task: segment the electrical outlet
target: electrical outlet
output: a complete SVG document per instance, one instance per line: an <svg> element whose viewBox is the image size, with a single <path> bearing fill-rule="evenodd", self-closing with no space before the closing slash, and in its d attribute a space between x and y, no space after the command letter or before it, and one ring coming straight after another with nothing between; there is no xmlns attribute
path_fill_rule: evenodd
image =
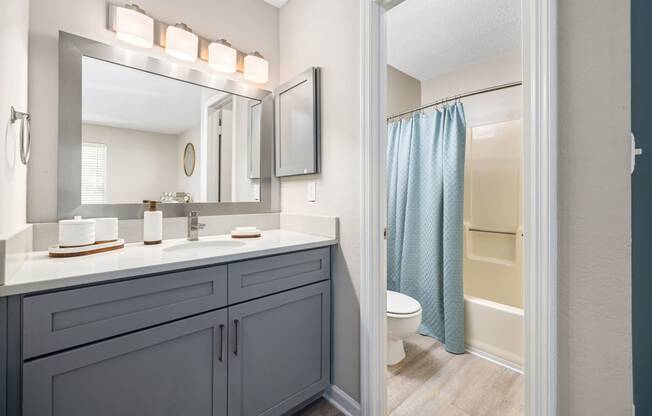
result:
<svg viewBox="0 0 652 416"><path fill-rule="evenodd" d="M311 202L315 202L316 200L316 182L312 181L308 182L307 189L308 197L308 201Z"/></svg>

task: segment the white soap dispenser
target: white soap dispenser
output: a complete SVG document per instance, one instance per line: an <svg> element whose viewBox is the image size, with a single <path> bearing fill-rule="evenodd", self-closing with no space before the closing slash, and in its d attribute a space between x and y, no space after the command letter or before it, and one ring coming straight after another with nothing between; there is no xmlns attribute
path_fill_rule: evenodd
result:
<svg viewBox="0 0 652 416"><path fill-rule="evenodd" d="M158 201L155 201L142 201L148 205L148 209L144 213L144 227L143 231L144 237L144 244L149 245L160 244L162 241L162 220L163 218L162 211L157 210Z"/></svg>

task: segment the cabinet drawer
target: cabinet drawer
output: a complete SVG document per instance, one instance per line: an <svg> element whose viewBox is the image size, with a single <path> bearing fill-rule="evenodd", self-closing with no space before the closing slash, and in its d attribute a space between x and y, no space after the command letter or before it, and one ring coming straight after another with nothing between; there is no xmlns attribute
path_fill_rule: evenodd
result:
<svg viewBox="0 0 652 416"><path fill-rule="evenodd" d="M83 344L206 311L226 306L227 300L227 266L218 266L176 272L132 280L27 297L23 301L23 355L25 359Z"/></svg>
<svg viewBox="0 0 652 416"><path fill-rule="evenodd" d="M229 304L236 303L298 287L330 278L330 249L326 247L318 249L234 263L228 265L229 284L228 291L228 298Z"/></svg>

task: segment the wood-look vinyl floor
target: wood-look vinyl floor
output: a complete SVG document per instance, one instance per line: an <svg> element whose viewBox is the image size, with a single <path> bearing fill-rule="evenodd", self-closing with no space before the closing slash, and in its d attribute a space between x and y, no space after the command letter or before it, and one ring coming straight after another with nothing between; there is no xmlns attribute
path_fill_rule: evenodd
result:
<svg viewBox="0 0 652 416"><path fill-rule="evenodd" d="M389 416L523 416L523 375L473 355L469 354L456 355L446 352L444 346L432 338L416 335L405 340L406 358L396 366L388 367L387 374L387 403ZM343 414L322 398L300 411L297 415L306 416L343 416Z"/></svg>
<svg viewBox="0 0 652 416"><path fill-rule="evenodd" d="M392 416L436 415L449 416L523 416L523 375L473 355L469 354L456 355L446 352L444 346L432 338L416 335L405 340L406 358L396 366L388 367L387 376L387 396L388 414Z"/></svg>
<svg viewBox="0 0 652 416"><path fill-rule="evenodd" d="M295 416L345 416L341 412L324 399L320 398L295 414Z"/></svg>

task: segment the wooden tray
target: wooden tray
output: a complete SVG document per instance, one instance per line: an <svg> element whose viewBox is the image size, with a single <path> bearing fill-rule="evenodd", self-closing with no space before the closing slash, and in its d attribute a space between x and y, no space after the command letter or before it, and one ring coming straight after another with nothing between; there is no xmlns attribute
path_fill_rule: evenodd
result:
<svg viewBox="0 0 652 416"><path fill-rule="evenodd" d="M98 243L91 245L79 247L61 247L58 245L49 246L49 256L55 258L60 258L84 256L94 254L106 252L121 249L123 248L125 243L124 239L119 239L114 241Z"/></svg>

